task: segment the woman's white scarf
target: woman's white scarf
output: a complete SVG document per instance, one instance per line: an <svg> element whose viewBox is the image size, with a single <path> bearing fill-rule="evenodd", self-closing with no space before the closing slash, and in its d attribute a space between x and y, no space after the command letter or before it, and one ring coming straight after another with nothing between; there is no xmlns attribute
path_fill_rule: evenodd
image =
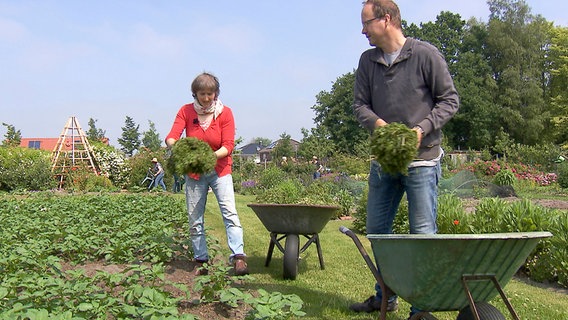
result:
<svg viewBox="0 0 568 320"><path fill-rule="evenodd" d="M198 100L199 99L195 99L194 104L194 108L198 115L214 114L214 119L216 119L218 115L223 111L224 106L220 99L216 98L213 102L210 107L206 108L203 108L200 104Z"/></svg>

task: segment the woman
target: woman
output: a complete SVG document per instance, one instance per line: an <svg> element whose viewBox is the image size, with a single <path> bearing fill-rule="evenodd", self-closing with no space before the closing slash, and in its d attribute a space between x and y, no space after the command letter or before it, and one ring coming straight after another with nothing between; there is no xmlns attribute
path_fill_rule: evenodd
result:
<svg viewBox="0 0 568 320"><path fill-rule="evenodd" d="M191 85L191 89L194 102L181 107L177 114L170 132L166 138L166 144L169 148L179 139L185 129L186 137L195 137L209 144L217 159L215 170L207 174L199 175L188 173L185 178L185 190L191 237L195 261L200 265L209 261L204 224L204 215L209 187L213 191L217 199L226 229L228 244L231 251L230 260L233 264L235 275L249 274L244 251L243 232L236 209L232 176L232 159L231 154L234 147L235 125L232 111L219 100L220 87L218 79L214 75L207 73L202 73L195 78ZM197 275L205 274L206 270L200 267L195 270Z"/></svg>

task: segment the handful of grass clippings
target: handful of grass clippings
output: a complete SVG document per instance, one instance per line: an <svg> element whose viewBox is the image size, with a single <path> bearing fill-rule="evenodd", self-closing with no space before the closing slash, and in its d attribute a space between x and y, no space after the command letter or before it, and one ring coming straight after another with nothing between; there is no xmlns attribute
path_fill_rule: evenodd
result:
<svg viewBox="0 0 568 320"><path fill-rule="evenodd" d="M168 159L167 164L168 168L173 172L179 174L186 174L191 173L198 174L202 174L210 172L214 170L217 160L213 151L207 143L194 137L186 137L178 140L173 146L171 155Z"/></svg>
<svg viewBox="0 0 568 320"><path fill-rule="evenodd" d="M391 123L375 129L371 137L371 154L374 155L384 171L391 174L401 173L408 174L408 166L412 160L417 156L417 146L418 140L416 132L405 125L401 123Z"/></svg>

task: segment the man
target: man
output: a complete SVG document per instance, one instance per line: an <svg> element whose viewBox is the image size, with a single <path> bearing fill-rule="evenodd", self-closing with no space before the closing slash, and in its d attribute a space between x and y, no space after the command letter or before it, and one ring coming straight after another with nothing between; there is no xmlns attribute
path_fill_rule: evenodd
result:
<svg viewBox="0 0 568 320"><path fill-rule="evenodd" d="M160 185L165 192L166 188L164 181L164 170L162 166L158 161L156 157L151 160L153 164L154 180L154 182L152 186L151 185L151 189L159 185Z"/></svg>
<svg viewBox="0 0 568 320"><path fill-rule="evenodd" d="M428 43L405 37L402 31L400 10L392 0L365 0L361 14L362 31L373 48L366 51L361 55L355 79L353 108L355 116L361 124L372 132L376 128L394 122L400 122L415 130L419 143L417 159L409 165L408 175L398 174L389 174L382 171L379 164L373 160L370 169L366 228L368 233L377 234L392 233L392 225L400 202L405 192L408 200L410 233L432 234L437 232L436 220L437 210L437 184L441 173L440 160L443 154L441 147L441 129L457 111L459 103L458 95L444 58L436 48ZM357 312L371 312L379 310L382 296L380 288L377 284L376 289L377 293L364 302L351 305L350 309ZM388 298L388 311L397 310L398 304L396 295ZM412 307L411 315L419 311Z"/></svg>

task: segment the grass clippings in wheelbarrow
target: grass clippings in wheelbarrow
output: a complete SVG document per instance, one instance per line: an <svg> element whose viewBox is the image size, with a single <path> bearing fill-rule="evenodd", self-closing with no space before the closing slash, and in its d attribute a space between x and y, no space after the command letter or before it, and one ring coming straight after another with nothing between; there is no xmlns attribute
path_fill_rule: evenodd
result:
<svg viewBox="0 0 568 320"><path fill-rule="evenodd" d="M217 159L211 147L205 142L194 137L186 137L178 140L172 147L172 153L168 160L167 165L171 171L180 174L189 174L187 173L202 174L210 172L215 168Z"/></svg>
<svg viewBox="0 0 568 320"><path fill-rule="evenodd" d="M375 129L371 137L371 154L374 155L384 171L388 173L395 174L399 173L408 174L408 166L412 160L416 158L418 139L416 132L403 124L394 122Z"/></svg>

